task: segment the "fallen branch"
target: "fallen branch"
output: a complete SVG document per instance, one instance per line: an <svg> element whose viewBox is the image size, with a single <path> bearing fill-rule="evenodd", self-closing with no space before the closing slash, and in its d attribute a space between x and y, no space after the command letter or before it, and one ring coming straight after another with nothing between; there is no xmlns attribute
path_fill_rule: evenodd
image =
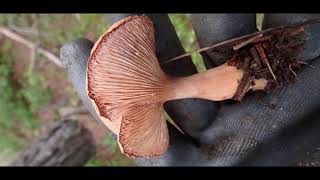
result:
<svg viewBox="0 0 320 180"><path fill-rule="evenodd" d="M272 75L275 81L277 82L277 79L270 65L267 57L264 51L264 49L263 49L261 44L256 44L255 46L262 60L267 66L267 67Z"/></svg>
<svg viewBox="0 0 320 180"><path fill-rule="evenodd" d="M86 164L88 160L92 158L96 151L96 147L95 142L92 135L90 131L78 122L71 120L62 120L50 125L48 131L44 133L18 155L18 157L9 165L14 166L82 166Z"/></svg>
<svg viewBox="0 0 320 180"><path fill-rule="evenodd" d="M81 106L77 107L69 107L61 108L59 111L60 117L62 117L62 119L66 119L71 117L72 116L76 114L88 114L89 112L84 106Z"/></svg>
<svg viewBox="0 0 320 180"><path fill-rule="evenodd" d="M9 25L8 27L12 30L20 34L23 34L28 36L33 35L31 36L36 36L37 34L36 30L34 28L30 27L20 27L13 25Z"/></svg>
<svg viewBox="0 0 320 180"><path fill-rule="evenodd" d="M60 58L59 58L50 52L42 48L38 48L37 51L38 53L42 55L55 64L60 67L63 67L63 65L60 60Z"/></svg>
<svg viewBox="0 0 320 180"><path fill-rule="evenodd" d="M52 62L56 65L60 67L63 67L63 65L58 57L53 54L50 52L42 48L37 48L37 45L31 41L21 36L16 33L13 32L9 29L5 27L0 27L0 33L9 38L26 46L37 53L42 55L48 60Z"/></svg>
<svg viewBox="0 0 320 180"><path fill-rule="evenodd" d="M262 37L263 35L264 34L260 34L258 35L253 37L241 43L234 46L233 49L234 50L238 50L243 47L247 45L252 42L253 42L258 39Z"/></svg>

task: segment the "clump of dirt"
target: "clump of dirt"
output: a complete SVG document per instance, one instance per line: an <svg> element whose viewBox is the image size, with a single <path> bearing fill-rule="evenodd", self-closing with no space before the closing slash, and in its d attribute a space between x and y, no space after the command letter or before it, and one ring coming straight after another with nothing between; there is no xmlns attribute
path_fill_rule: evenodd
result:
<svg viewBox="0 0 320 180"><path fill-rule="evenodd" d="M233 51L230 55L229 61L227 61L228 65L235 66L239 69L244 69L244 75L242 79L233 100L241 101L249 86L254 84L254 79L267 79L267 84L264 91L269 92L278 87L282 87L295 81L297 77L297 73L301 66L300 56L305 41L303 37L304 33L304 29L301 25L301 27L290 28L274 31L267 35L262 36L248 43L243 42L245 45L239 49Z"/></svg>

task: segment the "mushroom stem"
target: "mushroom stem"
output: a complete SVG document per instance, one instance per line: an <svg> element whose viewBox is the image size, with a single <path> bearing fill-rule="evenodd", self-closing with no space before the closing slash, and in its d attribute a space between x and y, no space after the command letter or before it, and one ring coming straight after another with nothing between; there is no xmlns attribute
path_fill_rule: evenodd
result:
<svg viewBox="0 0 320 180"><path fill-rule="evenodd" d="M172 78L169 82L166 91L166 95L164 101L187 98L197 98L206 99L214 101L220 101L228 99L232 99L236 92L242 79L244 73L242 69L238 69L234 66L231 66L226 63L215 68L190 76L186 77ZM255 79L253 85L251 85L244 91L246 92L250 90L263 90L268 82L264 79Z"/></svg>

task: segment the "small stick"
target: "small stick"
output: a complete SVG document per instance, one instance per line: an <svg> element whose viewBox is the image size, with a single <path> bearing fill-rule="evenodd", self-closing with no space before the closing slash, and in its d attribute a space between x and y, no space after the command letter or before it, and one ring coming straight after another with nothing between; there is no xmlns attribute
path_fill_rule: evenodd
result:
<svg viewBox="0 0 320 180"><path fill-rule="evenodd" d="M84 106L80 106L78 107L70 107L62 108L59 113L61 117L61 119L65 119L70 118L70 116L77 114L88 114L89 112ZM69 110L69 112L63 112L66 111Z"/></svg>
<svg viewBox="0 0 320 180"><path fill-rule="evenodd" d="M262 77L266 76L269 72L270 71L266 68L267 69L262 69L257 71L256 74L258 76Z"/></svg>
<svg viewBox="0 0 320 180"><path fill-rule="evenodd" d="M256 47L258 52L260 56L263 61L267 66L275 81L277 82L277 81L276 77L271 68L266 55L263 48L261 44L256 44L255 47Z"/></svg>
<svg viewBox="0 0 320 180"><path fill-rule="evenodd" d="M294 75L296 78L297 74L292 70L291 65L290 63L289 68L290 70Z"/></svg>
<svg viewBox="0 0 320 180"><path fill-rule="evenodd" d="M301 27L297 27L293 29L290 33L290 35L295 35L300 33L304 31L305 29L305 27L303 26L299 26Z"/></svg>
<svg viewBox="0 0 320 180"><path fill-rule="evenodd" d="M248 90L250 86L251 82L252 84L253 79L250 75L248 71L250 68L250 59L248 58L246 58L244 62L243 68L244 72L244 74L238 87L235 94L232 98L233 99L237 101L241 101L244 96Z"/></svg>
<svg viewBox="0 0 320 180"><path fill-rule="evenodd" d="M54 63L56 65L60 67L64 67L60 60L61 59L57 57L57 56L50 52L42 48L39 48L38 47L37 52L45 57L50 61Z"/></svg>
<svg viewBox="0 0 320 180"><path fill-rule="evenodd" d="M161 62L161 64L165 64L191 55L194 53L198 52L198 53L222 46L229 44L235 43L237 42L256 35L269 33L273 31L277 31L286 28L292 29L290 28L295 28L307 25L307 24L311 24L320 23L320 18L316 18L318 19L314 19L298 23L290 25L285 25L272 28L270 28L260 31L239 37L227 40L213 45L196 50L178 56ZM256 39L257 42L260 42L260 38ZM302 31L305 29L301 29L297 31ZM267 39L271 37L266 36ZM256 43L254 40L252 43Z"/></svg>
<svg viewBox="0 0 320 180"><path fill-rule="evenodd" d="M0 27L0 33L7 37L9 37L11 39L24 45L31 49L33 49L35 45L30 41L29 41L21 36L13 32L7 28L3 27Z"/></svg>
<svg viewBox="0 0 320 180"><path fill-rule="evenodd" d="M237 38L236 38L220 42L221 43L214 44L214 45L202 48L201 48L197 50L192 51L188 53L183 54L179 56L175 57L163 62L161 62L161 64L165 64L182 58L185 57L189 56L197 52L198 53L209 50L210 49L216 48L218 47L232 43L233 43L237 40L240 40L240 38L242 39L243 37Z"/></svg>
<svg viewBox="0 0 320 180"><path fill-rule="evenodd" d="M312 68L316 68L312 65L311 65L308 63L301 61L296 61L300 64L303 64L311 67Z"/></svg>
<svg viewBox="0 0 320 180"><path fill-rule="evenodd" d="M258 35L257 35L241 43L234 46L233 49L233 50L237 51L235 50L238 50L243 47L249 44L255 40L257 40L257 39L262 37L263 35L264 34L260 34Z"/></svg>
<svg viewBox="0 0 320 180"><path fill-rule="evenodd" d="M34 28L30 27L20 27L13 25L9 25L9 28L14 31L18 32L20 34L29 35L27 36L33 35L33 36L37 34L36 30Z"/></svg>
<svg viewBox="0 0 320 180"><path fill-rule="evenodd" d="M238 89L235 94L233 98L232 99L236 101L241 101L249 89L250 86L253 81L253 79L251 76L250 78L248 74L245 74L243 81L241 81L241 82Z"/></svg>
<svg viewBox="0 0 320 180"><path fill-rule="evenodd" d="M255 40L248 44L252 44L250 43L254 44L263 42L271 39L272 36L270 35L264 35L264 36Z"/></svg>
<svg viewBox="0 0 320 180"><path fill-rule="evenodd" d="M259 68L262 68L261 60L255 48L256 47L252 47L251 49L250 47L250 52L257 64Z"/></svg>
<svg viewBox="0 0 320 180"><path fill-rule="evenodd" d="M62 63L59 58L50 52L42 48L37 48L37 45L31 41L17 34L5 27L0 27L0 33L14 41L15 41L24 45L31 49L32 52L41 54L46 57L46 59L52 62L56 65L60 67L64 67Z"/></svg>

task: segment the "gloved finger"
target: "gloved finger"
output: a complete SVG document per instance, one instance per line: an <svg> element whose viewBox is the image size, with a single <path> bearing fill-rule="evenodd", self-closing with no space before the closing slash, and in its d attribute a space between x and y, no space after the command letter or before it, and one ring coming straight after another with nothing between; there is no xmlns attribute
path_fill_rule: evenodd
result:
<svg viewBox="0 0 320 180"><path fill-rule="evenodd" d="M256 24L256 14L192 14L192 23L196 36L198 42L200 47L205 47L229 39L241 36L252 33L257 31ZM212 68L216 66L224 63L226 59L226 54L228 53L225 49L221 48L210 51L209 50L202 53L203 58L205 64L207 68Z"/></svg>
<svg viewBox="0 0 320 180"><path fill-rule="evenodd" d="M86 39L80 38L82 39L77 39L70 42L64 45L63 46L60 51L60 58L68 74L69 79L82 101L85 106L99 123L101 123L100 119L99 118L95 112L93 107L86 93L85 89L86 89L85 85L87 60L88 60L90 53L91 50L94 44L94 43Z"/></svg>
<svg viewBox="0 0 320 180"><path fill-rule="evenodd" d="M265 14L264 17L262 29L273 27L285 25L292 24L300 22L317 18L320 18L320 14ZM320 24L319 23L315 24L307 25L305 31L307 36L306 37L307 41L305 42L305 46L303 51L302 54L302 59L305 61L309 61L316 58L317 57L319 57L320 53Z"/></svg>
<svg viewBox="0 0 320 180"><path fill-rule="evenodd" d="M196 139L199 133L211 123L215 116L218 108L216 103L211 101L200 99L182 99L166 102L164 105L166 111L170 116L185 133ZM169 18L167 14L144 14L152 20L154 27L155 31L156 51L156 55L160 62L185 53L180 41ZM162 68L167 74L175 76L185 76L197 73L195 66L192 62L190 57L186 57L178 61L175 61L162 65ZM109 23L114 23L119 20L123 18L134 14L107 14L106 16Z"/></svg>
<svg viewBox="0 0 320 180"><path fill-rule="evenodd" d="M191 17L193 28L195 32L196 38L198 42L200 47L205 47L222 41L251 33L257 31L256 24L256 18L255 14L192 14ZM202 53L203 60L207 68L212 68L223 63L227 60L228 52L225 48L222 48L211 51L206 51ZM210 102L217 107L217 112L219 107L223 107L224 102ZM209 126L202 128L202 131L198 131L197 136L199 142L202 142L201 137L201 133ZM207 114L209 118L212 118L210 122L214 121L213 117ZM206 112L199 111L204 117ZM193 108L197 110L197 107Z"/></svg>
<svg viewBox="0 0 320 180"><path fill-rule="evenodd" d="M86 39L78 39L70 42L66 44L61 48L60 57L63 63L68 74L70 80L79 96L83 102L85 106L96 119L101 123L98 116L94 110L92 105L87 96L85 88L86 70L87 61L90 54L91 48L93 47L93 43ZM168 124L170 139L170 145L167 152L162 156L154 158L143 158L133 159L140 165L190 165L196 163L200 160L204 158L203 154L199 153L199 150L191 139L184 136L175 128L172 125Z"/></svg>
<svg viewBox="0 0 320 180"><path fill-rule="evenodd" d="M219 115L218 119L212 127L210 127L206 133L208 146L201 149L190 147L180 138L173 139L174 143L174 147L163 156L158 158L153 158L145 164L152 165L163 165L163 161L170 165L179 165L224 166L296 166L304 162L312 163L314 162L318 163L320 159L310 159L309 155L319 152L320 139L320 133L318 130L320 127L320 117L318 113L320 109L319 103L320 97L313 97L318 93L317 88L320 84L320 81L316 79L320 74L319 70L310 68L300 75L305 81L307 77L311 77L310 82L303 81L299 81L297 85L293 85L283 90L279 90L269 97L264 98L255 104L256 99L247 100L244 105L231 107ZM277 109L272 109L263 103L271 101L273 104L276 98L281 98L276 105ZM293 97L301 91L309 93L300 98L283 101L287 98ZM186 153L180 160L179 152L186 147ZM320 67L320 58L313 65L319 69ZM301 112L296 114L298 108ZM296 103L293 107L291 103ZM301 106L296 104L301 102ZM231 114L229 118L228 114ZM177 158L171 156L177 156Z"/></svg>
<svg viewBox="0 0 320 180"><path fill-rule="evenodd" d="M306 128L300 131L300 138L297 139L295 148L301 148L301 151L293 151L287 143L276 143L280 133L295 132L294 125L304 122L303 118L307 116L311 113L317 110L320 105L320 96L318 90L320 84L319 77L320 61L315 61L313 65L315 68L306 67L303 72L299 73L297 82L285 88L276 90L267 96L259 99L257 96L247 96L241 103L223 107L219 113L216 120L212 124L202 135L202 144L208 144L203 148L206 148L211 157L210 163L213 165L240 165L242 160L247 157L251 157L243 164L264 164L263 160L269 159L274 165L288 163L287 159L276 159L280 156L286 156L292 150L292 159L296 159L302 154L315 148L320 144L314 143L314 139L319 138L315 135L313 139L307 139L312 133ZM265 150L258 153L253 151L260 146ZM318 127L318 123L310 122L311 126ZM303 140L309 142L308 146L304 145Z"/></svg>
<svg viewBox="0 0 320 180"><path fill-rule="evenodd" d="M182 162L186 165L217 166L242 166L240 165L258 166L269 165L278 166L282 165L287 166L292 165L299 160L303 160L308 153L319 148L320 144L320 134L317 130L320 128L319 115L314 113L319 111L320 103L320 97L318 88L320 85L319 75L320 77L320 57L312 63L315 68L308 68L300 74L298 82L283 89L278 89L268 96L258 99L253 96L245 99L241 104L225 107L219 114L216 120L207 130L203 135L203 139L207 145L200 149L186 146L188 154L184 156L186 161L174 158L170 153L179 152L184 152L182 144L184 144L183 140L179 139L181 143L174 142L173 144L177 150L169 151L162 157L149 159L149 165L163 165L164 160L167 164L165 165L176 165Z"/></svg>
<svg viewBox="0 0 320 180"><path fill-rule="evenodd" d="M319 113L320 107L318 107L315 111L311 113L307 116L303 118L297 123L292 125L282 132L274 139L268 143L262 144L250 154L252 155L248 157L240 164L247 166L297 166L306 161L310 164L314 162L319 162L320 159L311 159L310 157L311 153L319 152L319 142L320 134L319 130L320 124L320 117Z"/></svg>
<svg viewBox="0 0 320 180"><path fill-rule="evenodd" d="M157 158L143 159L137 161L143 165L185 165L216 166L261 165L290 165L304 155L319 147L320 143L319 139L320 135L317 130L320 126L318 118L313 118L311 115L319 110L320 100L318 89L320 82L318 78L320 74L320 57L311 64L316 68L309 68L302 72L298 82L283 89L278 89L269 96L259 99L252 97L244 100L241 104L227 107L221 111L216 120L203 135L203 139L208 145L201 148L197 148L190 143L189 139L185 139L181 134L176 132L176 129L170 130L170 147L166 154ZM275 139L281 140L275 143Z"/></svg>
<svg viewBox="0 0 320 180"><path fill-rule="evenodd" d="M268 156L271 152L280 153L285 157L292 149L285 144L275 143L276 146L271 142L277 139L281 133L295 132L294 126L304 122L304 118L316 111L320 106L320 95L319 91L320 81L320 58L318 58L310 64L314 67L305 67L302 72L298 74L298 80L294 83L282 88L277 89L266 96L261 97L257 96L247 96L241 103L227 106L220 110L216 119L212 124L202 135L202 144L207 144L206 148L211 155L211 163L217 165L239 165L244 158L250 157L255 149L262 145L270 144L269 148L263 147L265 149L271 150L258 155L262 157L267 155L272 162L277 162L277 156ZM320 146L320 141L314 142L314 139L310 139L309 129L305 128L299 132L301 137L296 140L296 148L301 148L305 153ZM311 127L320 128L319 123L307 120ZM310 143L307 147L303 145L304 140ZM255 157L252 157L251 164L255 164ZM313 133L314 138L320 138L318 134ZM257 163L262 162L257 159Z"/></svg>

